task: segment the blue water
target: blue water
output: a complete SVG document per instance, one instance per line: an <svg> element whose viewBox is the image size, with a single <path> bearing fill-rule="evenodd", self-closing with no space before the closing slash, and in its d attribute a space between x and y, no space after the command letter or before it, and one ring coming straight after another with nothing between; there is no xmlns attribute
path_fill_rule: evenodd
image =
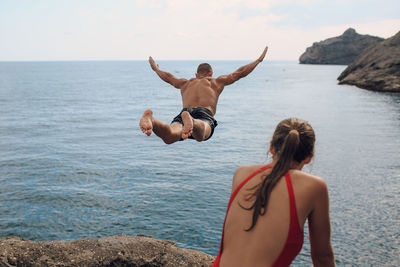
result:
<svg viewBox="0 0 400 267"><path fill-rule="evenodd" d="M143 234L176 241L180 247L197 249L213 255L217 254L224 215L230 192L233 172L238 165L267 163L266 152L274 128L280 120L293 116L308 120L315 129L317 139L315 160L304 170L325 178L329 188L331 208L332 240L338 266L395 266L399 264L400 246L400 94L377 93L348 86L338 86L336 79L345 66L300 65L295 62L280 62L266 60L247 77L226 88L221 96L216 117L219 123L212 138L206 142L186 141L167 146L155 136L146 137L137 125L145 108L151 108L158 119L168 122L181 110L180 92L159 79L145 61L91 62L0 62L0 237L14 235L34 240L72 240L85 237L101 237L123 233L129 235ZM160 67L179 77L193 77L198 61L159 61ZM212 61L215 76L230 73L247 61ZM292 266L311 265L309 244L307 237L303 249Z"/></svg>

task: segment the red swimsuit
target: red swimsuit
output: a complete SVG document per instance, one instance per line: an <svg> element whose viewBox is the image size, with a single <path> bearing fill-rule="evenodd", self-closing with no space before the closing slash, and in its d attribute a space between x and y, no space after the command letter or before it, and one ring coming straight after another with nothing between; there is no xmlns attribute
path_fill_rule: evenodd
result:
<svg viewBox="0 0 400 267"><path fill-rule="evenodd" d="M288 172L285 176L287 186L289 195L290 207L290 223L288 236L286 241L284 247L279 256L273 265L274 267L289 266L292 261L298 254L301 250L303 242L304 236L303 232L300 227L298 220L297 212L294 194L291 179ZM273 167L270 165L266 165L253 173L242 182L236 189L231 196L228 206L226 214L223 228L224 229L226 218L230 207L233 200L242 186L253 177L259 173L267 169ZM213 267L219 267L219 263L223 247L224 230L223 229L222 234L220 250L212 266Z"/></svg>

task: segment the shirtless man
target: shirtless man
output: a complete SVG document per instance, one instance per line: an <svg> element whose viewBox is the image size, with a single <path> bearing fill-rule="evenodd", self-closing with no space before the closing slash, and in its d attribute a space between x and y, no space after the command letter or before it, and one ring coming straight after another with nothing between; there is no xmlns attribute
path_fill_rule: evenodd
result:
<svg viewBox="0 0 400 267"><path fill-rule="evenodd" d="M144 112L139 124L142 132L149 136L151 135L152 131L163 140L166 144L170 144L180 140L184 140L188 138L200 141L208 140L212 135L217 124L214 117L219 96L222 92L225 86L229 85L246 76L253 71L258 64L263 61L268 48L266 47L260 57L253 62L241 67L231 74L219 76L218 78L212 78L213 72L211 67L208 63L203 63L198 66L196 77L189 80L176 78L170 73L160 70L158 66L151 56L149 62L152 68L162 80L181 90L183 108L180 114L174 118L170 125L158 120L153 117L153 112L149 109Z"/></svg>

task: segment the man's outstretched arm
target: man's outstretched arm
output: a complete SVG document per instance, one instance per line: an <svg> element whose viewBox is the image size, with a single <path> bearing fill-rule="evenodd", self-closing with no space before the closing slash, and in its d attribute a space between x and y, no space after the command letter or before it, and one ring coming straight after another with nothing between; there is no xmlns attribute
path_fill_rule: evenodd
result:
<svg viewBox="0 0 400 267"><path fill-rule="evenodd" d="M151 67L163 81L164 81L179 89L183 88L181 87L188 81L185 79L179 79L174 76L170 73L160 70L158 65L155 62L151 56L149 58L149 62Z"/></svg>
<svg viewBox="0 0 400 267"><path fill-rule="evenodd" d="M268 49L268 47L266 47L261 55L258 59L253 62L241 67L234 72L230 74L221 76L216 79L218 83L222 84L224 86L229 85L246 76L253 71L258 64L263 61Z"/></svg>

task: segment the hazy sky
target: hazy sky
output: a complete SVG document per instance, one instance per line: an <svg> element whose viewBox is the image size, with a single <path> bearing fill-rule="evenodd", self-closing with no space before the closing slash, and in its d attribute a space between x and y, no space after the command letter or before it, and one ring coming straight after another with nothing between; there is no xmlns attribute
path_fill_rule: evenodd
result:
<svg viewBox="0 0 400 267"><path fill-rule="evenodd" d="M28 60L139 60L146 59L151 55L156 59L173 59L177 60L194 59L256 59L267 44L269 48L268 59L277 60L298 60L299 56L314 42L340 35L349 27L355 28L358 33L378 36L386 38L400 31L400 0L220 0L36 0L0 0L0 61Z"/></svg>

